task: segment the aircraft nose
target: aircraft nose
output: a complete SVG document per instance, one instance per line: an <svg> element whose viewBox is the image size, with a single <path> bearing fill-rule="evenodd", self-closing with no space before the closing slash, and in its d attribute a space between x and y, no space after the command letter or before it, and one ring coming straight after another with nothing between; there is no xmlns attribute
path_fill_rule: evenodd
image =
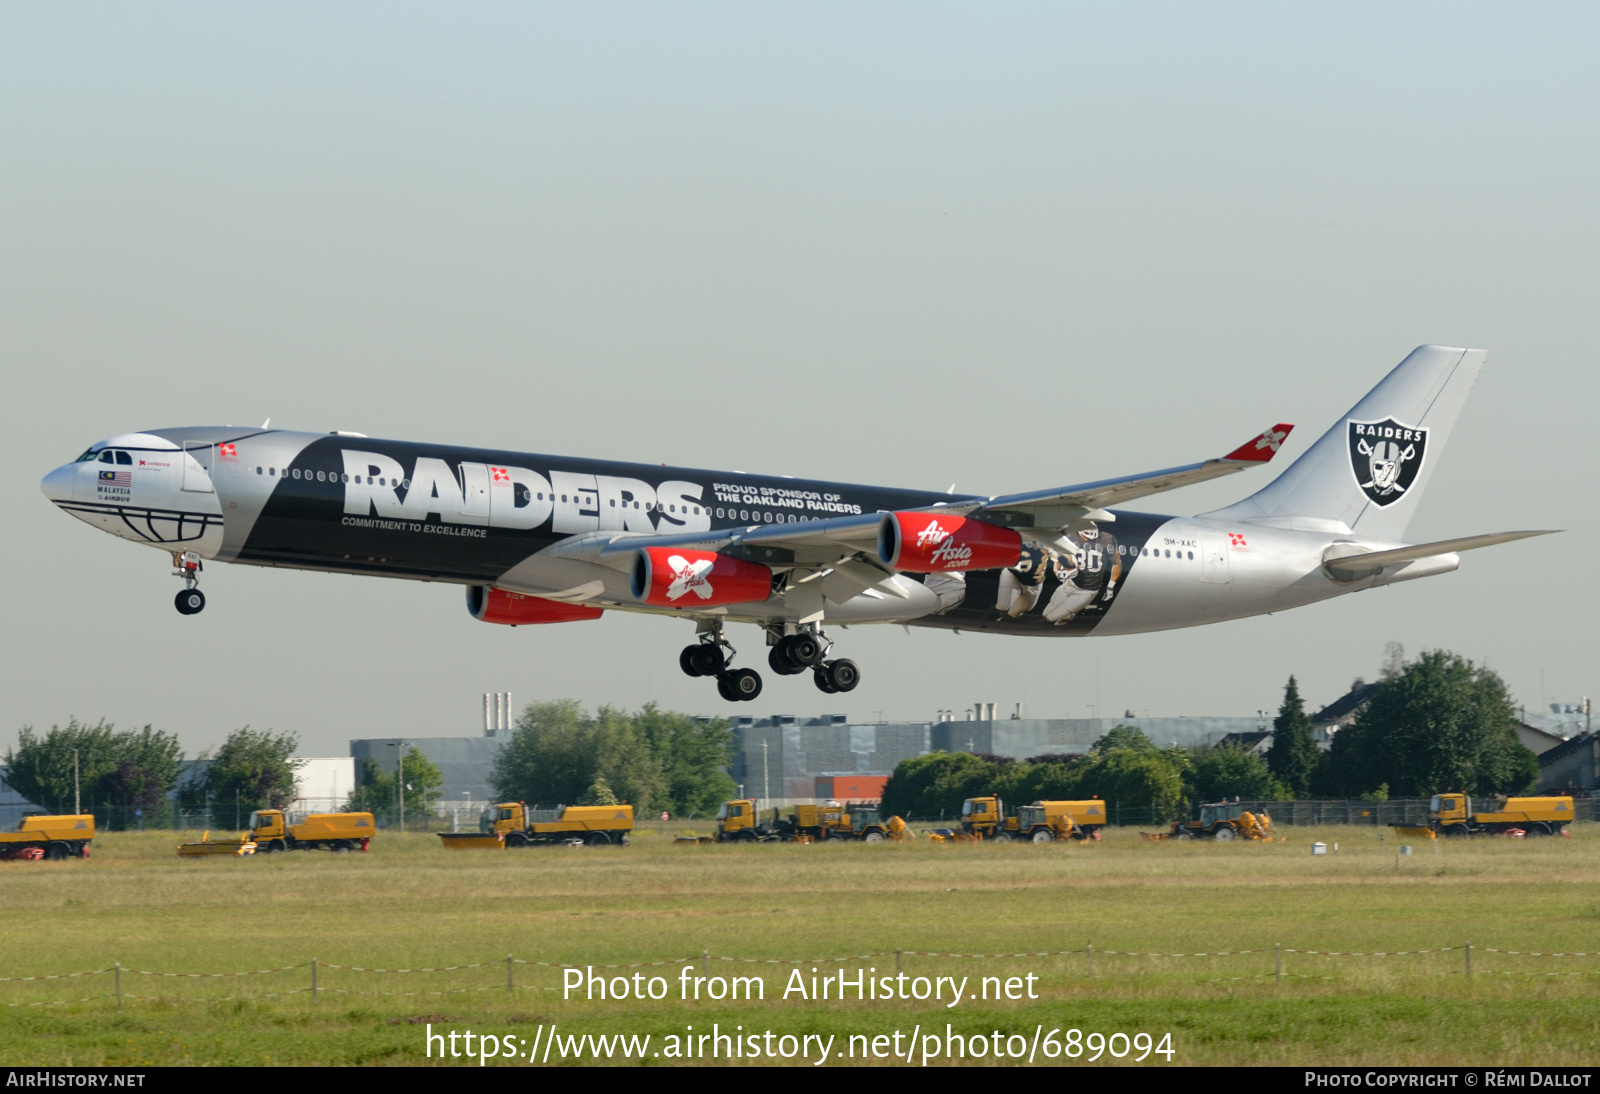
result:
<svg viewBox="0 0 1600 1094"><path fill-rule="evenodd" d="M76 465L70 464L59 467L45 476L41 483L41 489L47 498L56 504L71 501L73 497L73 487Z"/></svg>

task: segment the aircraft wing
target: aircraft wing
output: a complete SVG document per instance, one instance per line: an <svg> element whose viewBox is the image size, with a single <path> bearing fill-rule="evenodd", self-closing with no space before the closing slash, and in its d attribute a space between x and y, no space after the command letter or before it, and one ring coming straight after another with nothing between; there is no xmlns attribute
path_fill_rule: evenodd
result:
<svg viewBox="0 0 1600 1094"><path fill-rule="evenodd" d="M676 547L722 552L767 564L815 569L835 566L844 560L866 555L869 565L876 565L876 546L881 513L865 514L800 522L669 534L597 532L550 547L552 553L625 566L635 550L644 547ZM942 510L1016 528L1062 529L1082 520L1112 520L1103 508L1269 463L1294 426L1280 422L1222 457L1153 472L1035 492L954 500L923 507L921 511Z"/></svg>
<svg viewBox="0 0 1600 1094"><path fill-rule="evenodd" d="M1222 457L1183 466L1050 490L999 496L982 501L966 501L950 506L954 512L1014 527L1063 528L1079 521L1110 519L1104 508L1262 465L1271 460L1294 427L1287 423L1278 423Z"/></svg>

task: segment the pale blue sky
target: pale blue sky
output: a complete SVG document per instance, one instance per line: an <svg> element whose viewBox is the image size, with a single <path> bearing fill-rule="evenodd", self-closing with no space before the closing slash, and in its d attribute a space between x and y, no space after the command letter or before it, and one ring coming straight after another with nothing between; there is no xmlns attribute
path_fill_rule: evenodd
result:
<svg viewBox="0 0 1600 1094"><path fill-rule="evenodd" d="M473 732L482 690L692 710L923 718L982 699L1058 716L1101 713L1234 714L1274 705L1291 671L1315 704L1376 669L1384 641L1454 649L1495 666L1529 706L1593 691L1595 433L1600 141L1597 10L1584 5L602 6L211 5L65 8L11 4L0 9L0 387L11 456L1 482L5 678L0 739L74 715L176 729L194 752L242 723L299 731L309 752L341 753L349 736ZM758 702L730 708L675 666L688 626L626 615L571 627L500 629L471 621L456 588L212 566L203 616L177 617L165 557L107 537L48 507L37 481L93 440L135 428L274 420L274 425L944 489L1028 490L1213 456L1274 420L1298 422L1291 459L1415 345L1482 345L1491 357L1410 532L1418 540L1520 527L1569 527L1568 535L1469 555L1458 573L1262 619L1146 637L1050 642L864 628L837 634L865 681L843 701L776 677ZM1150 509L1191 514L1254 488L1241 477L1159 498Z"/></svg>

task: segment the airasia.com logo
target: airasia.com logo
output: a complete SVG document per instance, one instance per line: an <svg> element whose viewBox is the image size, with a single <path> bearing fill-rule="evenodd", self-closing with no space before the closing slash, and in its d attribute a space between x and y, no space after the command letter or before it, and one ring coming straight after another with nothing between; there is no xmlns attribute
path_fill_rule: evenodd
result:
<svg viewBox="0 0 1600 1094"><path fill-rule="evenodd" d="M692 563L680 555L673 555L668 558L668 564L675 575L666 592L667 600L677 600L692 591L702 600L709 599L714 593L713 587L706 576L714 566L712 560L707 559Z"/></svg>
<svg viewBox="0 0 1600 1094"><path fill-rule="evenodd" d="M972 551L969 546L961 545L955 543L950 532L942 528L937 520L933 520L917 537L917 545L920 549L934 544L935 548L929 555L930 562L952 568L959 568L965 566L971 561Z"/></svg>

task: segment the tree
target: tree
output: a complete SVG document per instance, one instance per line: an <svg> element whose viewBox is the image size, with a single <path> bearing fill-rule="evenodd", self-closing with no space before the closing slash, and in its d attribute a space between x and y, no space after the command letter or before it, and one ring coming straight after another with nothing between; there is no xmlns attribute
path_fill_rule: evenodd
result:
<svg viewBox="0 0 1600 1094"><path fill-rule="evenodd" d="M737 792L737 785L725 769L731 765L737 742L730 723L723 718L701 719L678 713L662 711L653 703L647 703L635 717L637 729L649 743L651 754L659 760L661 772L661 798L650 800L650 807L685 816L713 814L719 805Z"/></svg>
<svg viewBox="0 0 1600 1094"><path fill-rule="evenodd" d="M356 774L356 785L346 805L347 811L370 812L396 822L401 820L400 804L403 796L405 823L414 823L432 814L434 804L442 795L443 777L441 771L420 749L410 745L404 756L404 794L400 794L399 769L386 771L377 759L369 756L363 760Z"/></svg>
<svg viewBox="0 0 1600 1094"><path fill-rule="evenodd" d="M1284 699L1274 723L1274 736L1266 757L1266 766L1287 788L1292 797L1301 798L1310 796L1313 775L1322 756L1314 740L1312 724L1305 711L1295 677L1291 675L1285 689Z"/></svg>
<svg viewBox="0 0 1600 1094"><path fill-rule="evenodd" d="M101 778L97 786L97 798L122 809L121 823L127 824L135 812L152 819L160 815L168 794L177 784L183 756L177 737L146 725L139 730L116 733L116 750L119 756L116 768Z"/></svg>
<svg viewBox="0 0 1600 1094"><path fill-rule="evenodd" d="M1174 819L1184 810L1184 778L1187 757L1179 750L1163 750L1151 747L1121 747L1093 753L1084 761L1080 785L1108 802L1111 807L1129 811L1129 818L1144 816L1149 810L1151 822Z"/></svg>
<svg viewBox="0 0 1600 1094"><path fill-rule="evenodd" d="M1189 767L1185 780L1186 794L1191 805L1237 797L1249 800L1276 800L1289 796L1288 790L1256 752L1236 747L1205 747L1192 750Z"/></svg>
<svg viewBox="0 0 1600 1094"><path fill-rule="evenodd" d="M1479 795L1521 792L1538 781L1537 758L1517 739L1515 706L1502 680L1496 674L1446 650L1426 652L1393 677L1383 680L1354 723L1338 733L1318 775L1323 790L1346 798L1377 792L1385 783L1390 796L1423 797L1453 789Z"/></svg>
<svg viewBox="0 0 1600 1094"><path fill-rule="evenodd" d="M97 804L110 804L131 812L136 809L154 817L177 782L183 755L177 737L147 725L138 730L118 731L104 719L92 726L71 719L65 728L55 726L40 740L29 726L20 730L17 749L6 752L7 782L14 791L50 812L69 813L74 806L73 749L78 751L78 796L85 810Z"/></svg>
<svg viewBox="0 0 1600 1094"><path fill-rule="evenodd" d="M227 803L237 802L239 810L245 814L264 808L282 809L294 799L296 791L295 772L300 763L291 758L298 745L298 737L292 733L274 734L271 730L255 731L246 726L233 731L213 757L202 751L200 759L211 759L202 787L222 817Z"/></svg>
<svg viewBox="0 0 1600 1094"><path fill-rule="evenodd" d="M591 718L574 699L530 703L519 718L512 738L496 757L489 781L499 798L548 805L580 802L599 780L604 782L616 799L633 804L639 811L663 809L682 814L708 814L736 791L736 785L724 769L731 763L734 737L725 719L701 720L661 710L653 703L634 713L604 706Z"/></svg>
<svg viewBox="0 0 1600 1094"><path fill-rule="evenodd" d="M962 804L966 798L998 792L997 773L1002 766L990 759L964 752L935 752L901 761L885 785L880 804L880 813L920 819L946 818L958 821Z"/></svg>
<svg viewBox="0 0 1600 1094"><path fill-rule="evenodd" d="M1101 753L1116 749L1157 750L1157 747L1143 731L1133 726L1118 725L1093 742L1090 747L1091 753Z"/></svg>
<svg viewBox="0 0 1600 1094"><path fill-rule="evenodd" d="M6 753L6 783L18 794L50 812L61 814L72 812L74 805L74 748L78 749L78 780L82 802L86 806L96 799L99 781L115 770L118 762L117 735L112 724L102 720L91 726L72 718L66 727L53 726L42 738L36 737L31 726L25 726L19 731L17 748Z"/></svg>
<svg viewBox="0 0 1600 1094"><path fill-rule="evenodd" d="M618 800L607 782L604 778L597 778L580 799L578 804L588 806L618 805Z"/></svg>

